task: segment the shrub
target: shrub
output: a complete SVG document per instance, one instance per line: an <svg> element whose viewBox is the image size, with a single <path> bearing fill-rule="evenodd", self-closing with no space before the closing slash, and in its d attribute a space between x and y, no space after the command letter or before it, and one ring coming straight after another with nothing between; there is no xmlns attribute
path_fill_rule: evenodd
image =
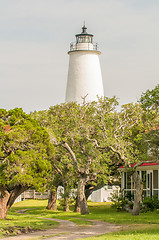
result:
<svg viewBox="0 0 159 240"><path fill-rule="evenodd" d="M112 202L112 207L116 209L118 210L116 211L123 211L121 210L131 211L129 210L133 208L133 204L132 200L133 198L131 194L132 193L127 194L124 196L123 197L123 193L122 191L118 192L119 191L114 191L111 195L110 199Z"/></svg>
<svg viewBox="0 0 159 240"><path fill-rule="evenodd" d="M157 209L159 209L159 201L157 196L155 195L151 197L145 197L143 201L142 200L141 209L142 212L153 211Z"/></svg>

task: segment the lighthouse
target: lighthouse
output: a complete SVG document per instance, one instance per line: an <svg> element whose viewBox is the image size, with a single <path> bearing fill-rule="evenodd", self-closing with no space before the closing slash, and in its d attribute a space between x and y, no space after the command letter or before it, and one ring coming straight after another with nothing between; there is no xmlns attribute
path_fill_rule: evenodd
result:
<svg viewBox="0 0 159 240"><path fill-rule="evenodd" d="M70 51L68 52L69 58L69 64L67 84L66 95L66 102L72 101L81 104L85 101L87 102L94 101L98 100L97 96L101 97L104 96L103 84L99 59L100 51L98 51L97 43L93 43L93 35L88 33L85 24L82 28L82 32L80 34L76 34L76 42L70 44Z"/></svg>

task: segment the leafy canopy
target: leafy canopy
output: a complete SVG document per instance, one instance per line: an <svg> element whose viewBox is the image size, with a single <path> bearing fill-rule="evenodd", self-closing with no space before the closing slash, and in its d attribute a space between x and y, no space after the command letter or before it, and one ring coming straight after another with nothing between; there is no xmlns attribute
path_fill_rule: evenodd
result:
<svg viewBox="0 0 159 240"><path fill-rule="evenodd" d="M49 140L49 136L45 129L39 125L39 123L21 110L17 108L12 110L7 111L4 109L0 109L0 189L6 189L10 191L17 185L21 185L29 187L34 186L35 188L42 189L47 180L47 175L51 168L50 161L54 153L54 149Z"/></svg>

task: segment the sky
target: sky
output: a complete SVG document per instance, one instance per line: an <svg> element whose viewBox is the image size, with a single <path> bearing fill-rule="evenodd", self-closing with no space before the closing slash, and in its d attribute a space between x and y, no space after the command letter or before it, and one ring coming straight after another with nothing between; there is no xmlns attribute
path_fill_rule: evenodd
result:
<svg viewBox="0 0 159 240"><path fill-rule="evenodd" d="M11 109L17 107L23 108L24 111L28 113L35 110L42 110L47 109L51 106L64 102L67 80L69 58L68 53L70 43L75 41L75 34L80 33L85 20L88 33L94 34L94 41L98 43L99 49L102 53L100 56L100 60L105 96L110 97L116 96L118 98L120 105L138 101L142 93L149 89L153 89L159 82L159 0L4 0L0 0L0 108Z"/></svg>

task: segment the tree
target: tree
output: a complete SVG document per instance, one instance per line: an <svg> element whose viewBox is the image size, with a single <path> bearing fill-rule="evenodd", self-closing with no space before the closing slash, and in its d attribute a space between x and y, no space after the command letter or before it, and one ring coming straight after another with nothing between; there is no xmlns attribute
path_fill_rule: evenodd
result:
<svg viewBox="0 0 159 240"><path fill-rule="evenodd" d="M47 187L50 191L48 198L48 204L46 208L46 209L51 210L57 211L57 203L56 205L57 197L57 189L60 184L61 186L61 181L59 175L55 173L55 176L54 174L51 174L49 179L48 180ZM53 173L53 171L51 172Z"/></svg>
<svg viewBox="0 0 159 240"><path fill-rule="evenodd" d="M59 174L65 158L67 155L67 162L66 166L74 166L74 171L72 171L72 180L74 177L74 182L78 183L77 192L77 202L76 207L83 214L89 213L85 193L85 188L89 189L88 196L91 191L91 188L97 188L109 180L109 175L115 175L119 166L123 165L130 166L132 162L139 161L140 150L138 146L139 144L138 140L143 127L142 124L142 110L139 104L128 104L122 107L120 112L116 111L117 102L116 98L99 98L98 102L84 103L86 104L80 105L73 103L61 104L50 108L45 117L41 118L40 122L46 127L50 135L51 142L56 146L56 154L60 154L59 163L61 164ZM62 170L64 182L68 179L68 175L67 168ZM99 178L101 184L98 185Z"/></svg>
<svg viewBox="0 0 159 240"><path fill-rule="evenodd" d="M135 167L132 171L132 163L138 163L146 159L147 159L147 145L143 138L143 134L145 131L145 127L143 119L143 111L139 103L133 104L129 104L123 105L120 112L114 111L110 111L107 104L110 102L104 101L99 99L99 102L97 110L96 118L96 122L100 129L101 141L97 144L106 151L110 150L112 155L115 155L111 157L112 161L110 163L109 167L111 170L111 175L116 173L117 168L122 165L131 170L134 175L135 184L136 188L134 206L134 213L137 214L136 210L140 200L141 200L142 191L138 191L138 186L139 182L137 177L135 177L136 175Z"/></svg>
<svg viewBox="0 0 159 240"><path fill-rule="evenodd" d="M54 179L52 186L56 186L56 191L58 186L63 186L64 190L64 193L61 192L61 197L65 200L60 202L63 206L63 210L67 212L68 210L69 212L69 202L71 191L75 186L76 182L75 178L75 174L72 163L71 158L67 152L65 152L63 148L59 146L56 146L55 150L55 157L53 165L53 171L54 171L56 175L56 179ZM50 186L51 188L51 185Z"/></svg>
<svg viewBox="0 0 159 240"><path fill-rule="evenodd" d="M140 99L141 106L143 110L141 110L142 121L140 121L140 125L136 127L133 130L132 141L134 146L137 150L136 155L138 159L138 160L134 166L130 168L133 178L136 191L134 193L134 200L133 215L138 215L140 210L140 204L142 199L143 185L142 181L136 169L139 165L145 162L149 162L156 161L158 160L159 152L159 114L159 84L152 90L148 90L144 93L142 95Z"/></svg>
<svg viewBox="0 0 159 240"><path fill-rule="evenodd" d="M53 132L53 130L56 130L56 134L57 132L61 133L61 128L63 127L58 128L56 129L56 126L57 127L56 121L54 117L50 113L50 111L45 110L43 111L35 112L31 114L34 118L38 120L40 124L46 128L49 133L51 143L53 143L55 147L55 152L54 161L50 162L52 163L52 172L54 173L49 179L47 186L48 189L50 189L50 194L48 200L48 204L47 209L57 210L56 201L57 194L57 190L58 186L63 186L64 188L64 193L61 193L61 197L65 198L64 199L63 205L64 207L63 211L69 211L69 197L72 189L77 187L76 186L77 179L76 178L76 174L74 170L71 157L69 153L59 144L57 144L57 141Z"/></svg>
<svg viewBox="0 0 159 240"><path fill-rule="evenodd" d="M91 182L96 180L98 174L103 174L107 180L109 172L107 164L110 160L106 153L100 150L96 145L92 136L97 134L97 129L94 128L92 120L94 113L93 103L89 104L79 105L75 103L68 103L51 107L47 114L48 117L43 120L44 125L46 126L50 135L51 142L56 146L56 152L61 154L60 159L62 165L67 159L67 168L62 169L61 177L63 173L64 174L63 178L64 180L63 184L68 183L70 184L70 179L72 178L72 182L71 186L74 184L78 184L77 189L77 210L81 209L80 210L82 214L88 214L89 212L85 195L85 187L87 183ZM72 171L67 171L68 166ZM72 173L72 177L69 174ZM57 163L55 167L57 167ZM61 166L60 169L61 172Z"/></svg>
<svg viewBox="0 0 159 240"><path fill-rule="evenodd" d="M157 161L159 157L159 83L152 91L148 90L144 93L142 95L140 101L145 112L145 122L147 122L147 129L146 129L144 137L145 137L145 141L147 142L149 150L149 154L154 161Z"/></svg>
<svg viewBox="0 0 159 240"><path fill-rule="evenodd" d="M159 83L154 89L150 90L148 90L144 93L142 95L140 99L140 101L144 110L147 111L154 110L152 111L158 112L159 110Z"/></svg>
<svg viewBox="0 0 159 240"><path fill-rule="evenodd" d="M128 169L131 173L133 177L134 185L136 190L134 193L134 201L133 212L132 210L133 215L138 215L140 210L140 204L142 199L143 185L142 181L140 178L136 169L139 165L145 162L149 162L156 161L158 160L159 138L159 127L158 129L159 123L158 118L159 102L159 85L157 85L152 91L148 90L144 93L142 94L139 105L140 106L140 110L135 113L138 113L140 117L137 119L139 119L138 124L133 126L132 131L132 137L130 138L134 151L134 157L137 159L133 162L136 163L132 168L131 164L126 165L127 171Z"/></svg>
<svg viewBox="0 0 159 240"><path fill-rule="evenodd" d="M54 153L54 149L50 142L49 135L44 128L40 126L38 122L25 113L20 109L17 108L12 110L7 111L3 109L0 109L0 218L2 219L6 218L7 213L9 209L12 205L17 197L26 190L31 187L34 187L38 189L43 189L47 182L47 178L48 174L51 169L50 161Z"/></svg>

